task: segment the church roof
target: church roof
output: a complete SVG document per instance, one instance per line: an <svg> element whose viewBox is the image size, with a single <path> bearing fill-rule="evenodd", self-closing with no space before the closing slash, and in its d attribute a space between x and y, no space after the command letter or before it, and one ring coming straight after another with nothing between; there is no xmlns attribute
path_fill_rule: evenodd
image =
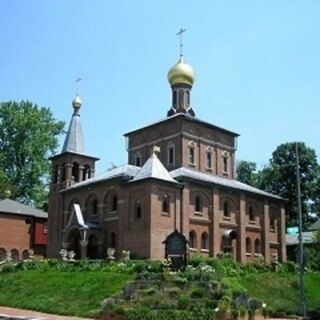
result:
<svg viewBox="0 0 320 320"><path fill-rule="evenodd" d="M173 183L177 183L178 182L174 179L172 177L156 155L154 152L144 164L141 169L136 175L133 179L132 182L133 182L146 179L156 179L165 181Z"/></svg>
<svg viewBox="0 0 320 320"><path fill-rule="evenodd" d="M183 177L191 179L196 181L200 181L206 183L210 183L218 185L248 192L253 193L260 195L269 197L280 200L284 200L283 198L259 189L253 187L235 180L221 177L196 171L192 169L181 167L170 172L171 176L176 179Z"/></svg>
<svg viewBox="0 0 320 320"><path fill-rule="evenodd" d="M80 116L79 112L75 110L75 112L73 113L65 140L61 153L67 152L71 152L79 154L85 154L84 147L84 142L82 130L80 120Z"/></svg>
<svg viewBox="0 0 320 320"><path fill-rule="evenodd" d="M132 165L127 164L123 165L107 171L104 173L78 183L76 183L65 190L64 191L72 190L72 189L97 183L117 178L130 178L134 177L141 168L133 165Z"/></svg>
<svg viewBox="0 0 320 320"><path fill-rule="evenodd" d="M139 128L131 131L124 134L124 136L129 136L130 134L138 132L143 130L149 127L155 126L164 122L169 121L174 118L183 117L187 120L193 122L199 123L209 128L219 130L237 137L239 134L221 127L214 125L210 123L184 113L177 113L169 117L167 117L161 120Z"/></svg>
<svg viewBox="0 0 320 320"><path fill-rule="evenodd" d="M3 213L7 213L15 215L19 215L30 216L40 218L48 218L48 216L47 212L42 211L27 205L22 204L19 202L9 199L3 199L5 200L0 200L0 212Z"/></svg>

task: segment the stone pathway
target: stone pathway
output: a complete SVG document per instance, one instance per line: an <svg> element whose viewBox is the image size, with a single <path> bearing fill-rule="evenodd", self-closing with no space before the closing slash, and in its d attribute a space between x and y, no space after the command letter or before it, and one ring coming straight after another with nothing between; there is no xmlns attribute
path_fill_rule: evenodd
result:
<svg viewBox="0 0 320 320"><path fill-rule="evenodd" d="M4 319L9 320L91 320L93 319L68 316L58 316L58 315L42 313L28 310L17 309L13 308L5 307L0 306L0 320Z"/></svg>

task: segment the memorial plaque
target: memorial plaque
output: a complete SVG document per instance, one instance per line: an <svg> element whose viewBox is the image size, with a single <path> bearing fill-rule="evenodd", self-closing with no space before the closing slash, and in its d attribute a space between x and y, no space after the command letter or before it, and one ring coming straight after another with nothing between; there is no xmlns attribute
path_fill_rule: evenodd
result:
<svg viewBox="0 0 320 320"><path fill-rule="evenodd" d="M165 241L164 242L166 246L166 259L170 259L172 262L171 267L173 270L177 270L181 269L185 267L187 263L187 245L188 241L186 239L184 235L177 230L176 229L173 233L169 234Z"/></svg>

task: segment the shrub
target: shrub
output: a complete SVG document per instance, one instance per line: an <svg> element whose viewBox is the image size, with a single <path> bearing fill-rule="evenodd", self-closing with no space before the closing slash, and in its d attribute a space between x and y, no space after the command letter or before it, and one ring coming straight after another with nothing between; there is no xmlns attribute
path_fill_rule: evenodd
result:
<svg viewBox="0 0 320 320"><path fill-rule="evenodd" d="M165 288L164 291L170 298L174 298L178 297L181 291L180 288L176 287L171 287L173 288Z"/></svg>
<svg viewBox="0 0 320 320"><path fill-rule="evenodd" d="M188 296L184 294L185 295L181 295L178 297L177 304L177 308L180 309L186 309L188 307L190 300Z"/></svg>
<svg viewBox="0 0 320 320"><path fill-rule="evenodd" d="M296 272L298 270L298 266L292 261L286 261L288 262L284 262L279 265L279 272L290 273Z"/></svg>
<svg viewBox="0 0 320 320"><path fill-rule="evenodd" d="M191 292L191 298L201 298L205 296L206 294L206 292L204 288L196 287L198 288L194 288Z"/></svg>

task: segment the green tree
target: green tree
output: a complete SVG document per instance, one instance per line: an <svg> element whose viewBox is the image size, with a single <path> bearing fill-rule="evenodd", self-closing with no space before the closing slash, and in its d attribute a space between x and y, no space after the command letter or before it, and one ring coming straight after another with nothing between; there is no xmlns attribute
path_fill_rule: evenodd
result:
<svg viewBox="0 0 320 320"><path fill-rule="evenodd" d="M258 177L259 173L257 171L257 166L255 162L252 162L241 160L237 163L236 169L237 175L237 179L241 182L248 184L252 186L257 186L258 182Z"/></svg>
<svg viewBox="0 0 320 320"><path fill-rule="evenodd" d="M49 181L50 169L49 157L53 155L58 145L57 137L61 134L65 123L55 120L49 108L40 107L28 101L20 102L8 102L0 103L0 194L20 201L27 204L34 203L37 207L41 207L46 197L46 187Z"/></svg>
<svg viewBox="0 0 320 320"><path fill-rule="evenodd" d="M260 172L260 178L259 187L265 190L279 195L288 200L287 207L287 226L298 225L297 202L296 160L296 142L280 144L273 153L270 161L270 165ZM312 217L310 214L314 205L319 203L320 197L320 193L315 191L315 187L319 181L319 168L315 151L307 146L303 143L299 141L298 145L298 149L300 164L301 190L303 224L306 226L312 221Z"/></svg>

